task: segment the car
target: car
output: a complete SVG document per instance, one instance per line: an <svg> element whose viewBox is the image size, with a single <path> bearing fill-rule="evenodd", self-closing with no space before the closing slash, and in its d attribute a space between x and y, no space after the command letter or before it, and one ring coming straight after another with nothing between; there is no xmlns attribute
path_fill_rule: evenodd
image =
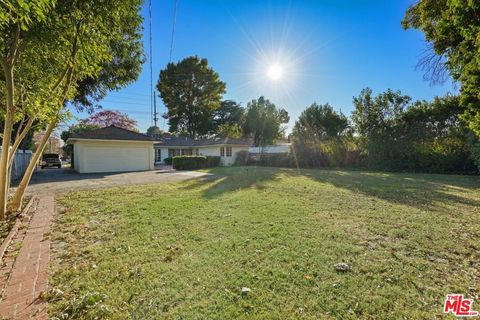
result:
<svg viewBox="0 0 480 320"><path fill-rule="evenodd" d="M56 167L60 168L63 166L62 165L59 154L50 153L42 154L41 167L43 169L46 167Z"/></svg>

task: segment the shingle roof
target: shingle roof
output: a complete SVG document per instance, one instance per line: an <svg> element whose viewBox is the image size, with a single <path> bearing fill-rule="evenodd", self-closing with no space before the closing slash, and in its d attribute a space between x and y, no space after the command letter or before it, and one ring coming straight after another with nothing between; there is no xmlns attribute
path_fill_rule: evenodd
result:
<svg viewBox="0 0 480 320"><path fill-rule="evenodd" d="M112 126L97 129L72 135L69 139L89 139L112 140L116 140L139 141L156 141L156 139L141 133L136 132L111 125Z"/></svg>
<svg viewBox="0 0 480 320"><path fill-rule="evenodd" d="M158 139L159 142L158 145L167 146L194 147L198 146L221 145L225 144L232 145L248 145L248 146L252 145L252 141L245 139L218 138L206 139L194 139L186 137L178 137L172 136L170 137L163 137Z"/></svg>

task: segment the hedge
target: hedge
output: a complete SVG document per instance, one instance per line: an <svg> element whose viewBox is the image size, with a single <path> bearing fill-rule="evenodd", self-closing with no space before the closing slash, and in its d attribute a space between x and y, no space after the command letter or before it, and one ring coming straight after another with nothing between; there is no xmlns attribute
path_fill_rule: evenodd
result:
<svg viewBox="0 0 480 320"><path fill-rule="evenodd" d="M204 156L174 156L176 157L173 157L172 165L173 163L173 168L179 170L193 170L198 169L205 168L206 164L206 159L208 159Z"/></svg>
<svg viewBox="0 0 480 320"><path fill-rule="evenodd" d="M167 165L172 165L172 157L168 157L164 159L164 163Z"/></svg>

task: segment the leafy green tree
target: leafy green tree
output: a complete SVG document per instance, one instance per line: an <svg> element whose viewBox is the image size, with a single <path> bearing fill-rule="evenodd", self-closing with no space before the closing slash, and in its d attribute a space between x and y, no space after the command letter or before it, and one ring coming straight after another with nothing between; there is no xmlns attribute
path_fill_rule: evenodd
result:
<svg viewBox="0 0 480 320"><path fill-rule="evenodd" d="M139 14L141 0L127 1L88 0L82 1L38 1L9 1L0 5L8 13L0 15L0 33L0 52L5 54L0 58L5 77L4 85L0 85L0 95L5 97L6 107L3 115L5 120L3 144L8 148L3 148L0 158L0 212L5 212L7 181L9 157L13 154L13 149L7 147L11 142L13 122L25 122L25 131L34 121L47 128L12 200L11 209L16 210L20 207L24 192L30 180L31 175L51 133L59 121L68 116L64 109L66 102L74 100L81 81L90 78L96 79L105 64L116 59L113 43L133 43L141 40L140 34L142 18ZM129 25L125 26L125 21L129 21Z"/></svg>
<svg viewBox="0 0 480 320"><path fill-rule="evenodd" d="M476 173L476 169L469 146L469 138L473 133L461 118L462 108L460 107L459 96L446 96L444 97L435 97L432 102L416 101L402 114L396 129L396 147L398 152L396 159L392 164L393 169L443 173Z"/></svg>
<svg viewBox="0 0 480 320"><path fill-rule="evenodd" d="M312 105L303 111L296 122L292 132L295 137L320 141L325 139L337 137L338 136L345 132L348 127L348 120L346 116L341 113L337 113L329 104L320 105L313 103Z"/></svg>
<svg viewBox="0 0 480 320"><path fill-rule="evenodd" d="M163 134L164 132L159 127L155 126L150 126L147 130L146 134L150 136L159 136Z"/></svg>
<svg viewBox="0 0 480 320"><path fill-rule="evenodd" d="M390 89L373 97L371 88L367 88L362 90L359 96L352 98L355 108L352 114L352 120L355 126L355 129L359 136L360 142L370 167L381 168L388 165L391 161L397 157L398 143L395 130L403 112L409 105L411 98L405 95L402 95L400 91L395 92Z"/></svg>
<svg viewBox="0 0 480 320"><path fill-rule="evenodd" d="M462 116L468 123L469 127L480 137L480 43L479 39L480 21L479 17L480 7L480 2L471 0L467 1L449 0L421 0L410 6L406 13L402 24L405 29L412 28L423 31L426 39L430 44L433 52L422 61L426 69L434 75L438 74L437 70L447 69L452 77L461 84L460 103L465 109Z"/></svg>
<svg viewBox="0 0 480 320"><path fill-rule="evenodd" d="M246 136L253 138L253 143L257 146L265 146L273 143L284 134L285 128L281 125L289 122L289 116L287 111L283 109L277 109L277 107L267 99L262 96L259 99L250 101L247 106L243 122L243 131Z"/></svg>
<svg viewBox="0 0 480 320"><path fill-rule="evenodd" d="M238 124L234 123L230 124L226 123L220 125L217 130L217 134L219 137L226 138L232 138L237 139L242 137L242 130L240 126Z"/></svg>
<svg viewBox="0 0 480 320"><path fill-rule="evenodd" d="M71 162L73 168L73 145L69 144L66 144L67 140L73 135L77 134L94 130L99 128L101 127L95 124L90 124L82 122L78 122L80 123L69 126L67 130L63 131L60 135L60 138L64 141L63 150L65 155L71 157Z"/></svg>
<svg viewBox="0 0 480 320"><path fill-rule="evenodd" d="M219 109L215 110L213 115L215 127L218 128L222 125L240 125L244 115L245 109L236 102L232 100L225 100L221 102Z"/></svg>
<svg viewBox="0 0 480 320"><path fill-rule="evenodd" d="M214 112L220 107L220 101L226 89L225 83L220 80L218 73L208 66L208 59L201 59L195 56L184 59L177 63L169 63L165 69L160 72L157 88L164 103L168 109L167 115L171 132L181 133L186 132L190 138L194 138L205 135L214 130L213 117Z"/></svg>
<svg viewBox="0 0 480 320"><path fill-rule="evenodd" d="M348 134L349 120L340 112L336 112L329 104L319 105L315 103L303 111L296 122L292 132L293 142L297 163L300 165L309 167L342 166L353 165L350 155L354 145L352 142L353 138Z"/></svg>

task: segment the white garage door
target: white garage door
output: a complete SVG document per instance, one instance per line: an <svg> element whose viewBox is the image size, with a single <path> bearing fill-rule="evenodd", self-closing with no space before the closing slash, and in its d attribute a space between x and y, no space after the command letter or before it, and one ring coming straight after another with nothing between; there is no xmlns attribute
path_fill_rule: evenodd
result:
<svg viewBox="0 0 480 320"><path fill-rule="evenodd" d="M82 171L87 172L107 172L130 171L134 171L149 170L149 147L90 147L84 147L83 152L84 157L83 161L84 167Z"/></svg>

